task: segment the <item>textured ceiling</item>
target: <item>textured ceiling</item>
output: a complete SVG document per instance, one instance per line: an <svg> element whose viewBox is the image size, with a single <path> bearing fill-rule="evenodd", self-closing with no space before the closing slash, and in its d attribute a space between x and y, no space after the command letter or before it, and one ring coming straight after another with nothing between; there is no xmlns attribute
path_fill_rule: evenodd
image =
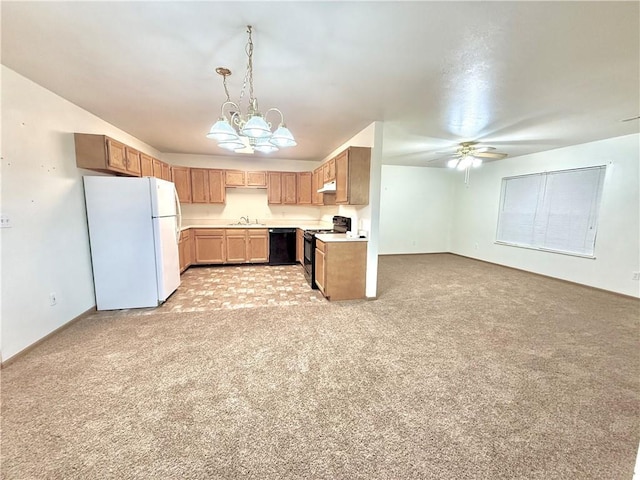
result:
<svg viewBox="0 0 640 480"><path fill-rule="evenodd" d="M232 100L237 100L245 69L246 24L254 25L254 85L261 109L279 107L300 145L274 154L279 158L319 160L373 121L384 121L384 162L388 164L425 165L461 141L479 140L513 156L637 132L639 121L621 122L640 113L640 3L636 2L105 2L2 2L2 63L8 67L164 152L228 155L204 136L217 118L225 94L215 68L223 65L234 71L229 83Z"/></svg>

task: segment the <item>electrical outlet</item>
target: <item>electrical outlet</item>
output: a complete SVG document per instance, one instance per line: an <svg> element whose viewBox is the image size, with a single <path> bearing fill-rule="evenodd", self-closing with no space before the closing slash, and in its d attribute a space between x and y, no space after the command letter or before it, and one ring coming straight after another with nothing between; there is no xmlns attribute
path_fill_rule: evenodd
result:
<svg viewBox="0 0 640 480"><path fill-rule="evenodd" d="M49 300L50 306L55 306L57 303L57 298L56 293L53 292L49 294Z"/></svg>
<svg viewBox="0 0 640 480"><path fill-rule="evenodd" d="M479 249L479 244L476 242L474 245L474 249L477 250Z"/></svg>
<svg viewBox="0 0 640 480"><path fill-rule="evenodd" d="M635 281L640 281L640 272L632 272L632 280Z"/></svg>
<svg viewBox="0 0 640 480"><path fill-rule="evenodd" d="M11 228L12 225L11 224L10 218L6 215L0 215L0 228Z"/></svg>

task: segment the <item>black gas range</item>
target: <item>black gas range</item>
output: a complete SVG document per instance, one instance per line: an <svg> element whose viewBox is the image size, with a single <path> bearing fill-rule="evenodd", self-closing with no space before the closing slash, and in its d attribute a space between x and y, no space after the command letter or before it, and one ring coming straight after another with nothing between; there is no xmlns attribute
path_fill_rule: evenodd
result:
<svg viewBox="0 0 640 480"><path fill-rule="evenodd" d="M316 238L316 234L343 234L351 230L351 220L349 217L339 216L333 216L333 229L316 229L306 230L304 234L304 253L303 264L305 277L313 289L317 289L318 288L315 282L315 260Z"/></svg>

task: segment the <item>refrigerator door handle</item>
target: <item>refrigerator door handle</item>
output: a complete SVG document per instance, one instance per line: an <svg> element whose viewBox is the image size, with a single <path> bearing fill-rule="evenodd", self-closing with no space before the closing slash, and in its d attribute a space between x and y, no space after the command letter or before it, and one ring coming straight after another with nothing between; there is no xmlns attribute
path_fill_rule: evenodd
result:
<svg viewBox="0 0 640 480"><path fill-rule="evenodd" d="M182 230L182 216L181 207L177 190L174 183L174 188L173 186L175 200L177 213L176 232L176 243L178 244L179 243L181 228Z"/></svg>

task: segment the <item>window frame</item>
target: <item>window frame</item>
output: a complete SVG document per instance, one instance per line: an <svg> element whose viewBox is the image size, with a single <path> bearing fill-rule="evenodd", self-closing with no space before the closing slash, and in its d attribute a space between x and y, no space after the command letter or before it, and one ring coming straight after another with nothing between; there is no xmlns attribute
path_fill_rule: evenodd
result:
<svg viewBox="0 0 640 480"><path fill-rule="evenodd" d="M501 183L495 238L495 244L564 255L592 259L596 259L596 245L600 215L600 210L604 191L604 187L607 171L607 165L601 164L585 167L538 172L511 176L502 178ZM599 170L599 178L594 197L591 202L595 202L595 218L593 225L595 232L593 239L593 249L591 254L553 248L537 245L531 245L524 243L513 242L499 239L502 223L502 216L504 208L505 194L508 180L529 177L542 177L541 192L538 193L537 203L534 214L534 218L533 227L536 222L535 217L542 212L541 205L545 205L546 185L550 175L582 171L587 170Z"/></svg>

